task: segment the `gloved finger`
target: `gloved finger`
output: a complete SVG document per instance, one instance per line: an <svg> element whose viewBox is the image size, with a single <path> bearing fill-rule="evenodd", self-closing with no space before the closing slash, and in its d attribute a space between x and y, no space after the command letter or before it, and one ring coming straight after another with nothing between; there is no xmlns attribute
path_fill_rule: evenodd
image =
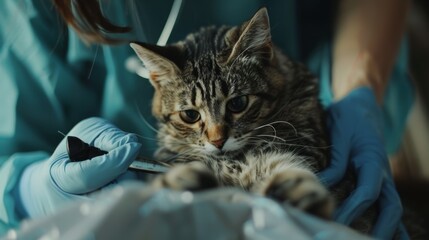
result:
<svg viewBox="0 0 429 240"><path fill-rule="evenodd" d="M392 239L400 223L403 211L401 201L392 181L386 179L383 183L381 194L379 200L379 215L376 223L374 227L372 232L373 236L383 239Z"/></svg>
<svg viewBox="0 0 429 240"><path fill-rule="evenodd" d="M350 149L350 145L349 140L350 136L344 135L344 133L340 126L337 125L338 121L334 120L339 117L334 115L338 114L331 110L330 115L328 118L328 128L330 129L331 137L331 143L332 147L331 152L331 157L329 167L317 174L321 182L327 186L330 187L338 183L344 176L346 172L348 166Z"/></svg>
<svg viewBox="0 0 429 240"><path fill-rule="evenodd" d="M67 159L54 162L51 168L51 174L52 178L59 188L66 192L74 194L79 194L91 192L107 184L126 171L131 162L135 160L141 147L141 143L128 143L112 150L107 154L79 162L71 162Z"/></svg>
<svg viewBox="0 0 429 240"><path fill-rule="evenodd" d="M101 149L107 151L124 144L131 142L138 142L138 138L135 134L131 134L123 131L108 121L101 118L93 117L84 120L80 122L70 131L68 135L79 137L83 141L91 145Z"/></svg>
<svg viewBox="0 0 429 240"><path fill-rule="evenodd" d="M115 128L111 128L109 129L104 131L97 136L92 143L92 145L96 147L105 151L109 151L120 146L130 143L138 143L138 139L136 135L131 133L127 133L119 129Z"/></svg>
<svg viewBox="0 0 429 240"><path fill-rule="evenodd" d="M348 225L354 220L358 217L362 215L377 199L380 193L383 181L383 175L379 166L375 162L365 161L368 159L357 159L356 161L362 160L367 162L361 165L356 171L357 175L357 187L336 211L335 216L336 221ZM368 158L367 157L366 153L356 157Z"/></svg>
<svg viewBox="0 0 429 240"><path fill-rule="evenodd" d="M317 174L317 175L319 179L322 183L323 184L328 187L331 187L338 183L344 176L345 172L346 171L342 169L347 169L340 166L341 167L337 166L331 165L329 167L318 173ZM346 162L346 160L343 161Z"/></svg>
<svg viewBox="0 0 429 240"><path fill-rule="evenodd" d="M87 143L92 143L93 141L99 134L108 129L116 129L118 128L108 121L104 119L96 117L92 117L81 121L72 128L67 135L79 137L82 140Z"/></svg>

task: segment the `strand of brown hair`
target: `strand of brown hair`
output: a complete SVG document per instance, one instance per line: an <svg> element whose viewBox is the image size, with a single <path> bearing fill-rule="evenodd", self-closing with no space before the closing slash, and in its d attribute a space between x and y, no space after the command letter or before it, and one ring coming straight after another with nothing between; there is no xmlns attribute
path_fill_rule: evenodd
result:
<svg viewBox="0 0 429 240"><path fill-rule="evenodd" d="M66 24L72 27L76 31L83 41L90 43L116 44L124 41L123 39L110 37L112 36L109 35L129 32L132 28L115 25L103 15L99 0L52 0L57 10L64 20Z"/></svg>

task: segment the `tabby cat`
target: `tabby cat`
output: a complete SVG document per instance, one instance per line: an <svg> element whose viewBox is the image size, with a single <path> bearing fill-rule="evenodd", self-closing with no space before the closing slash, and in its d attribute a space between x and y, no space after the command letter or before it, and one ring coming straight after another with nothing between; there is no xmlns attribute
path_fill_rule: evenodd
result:
<svg viewBox="0 0 429 240"><path fill-rule="evenodd" d="M152 112L159 122L158 139L160 143L156 156L159 161L168 163L173 166L168 173L156 176L152 185L158 188L165 187L174 189L195 191L222 186L237 187L287 203L317 216L330 219L334 208L334 200L340 204L355 188L356 179L352 171L329 192L318 180L315 174L327 166L329 157L329 142L324 121L324 113L318 99L318 82L303 66L291 61L272 44L267 10L263 7L248 22L236 27L208 27L188 36L185 40L169 46L163 47L142 43L130 43L132 47L150 73L150 81L155 89ZM354 228L364 233L369 233L377 218L377 207L374 205L350 225ZM404 222L412 239L427 239L427 232L416 222L415 217L405 217Z"/></svg>
<svg viewBox="0 0 429 240"><path fill-rule="evenodd" d="M221 186L234 186L284 202L321 217L329 218L333 210L333 200L328 191L319 182L315 174L328 164L329 147L324 122L323 111L318 100L318 82L303 66L291 61L272 44L267 10L263 7L248 22L236 27L208 27L188 36L185 40L165 47L156 46L143 43L130 43L132 47L150 73L150 81L155 89L152 112L159 122L158 138L161 143L155 157L160 161L167 161L173 165L170 171L155 178L153 184L158 187L193 191Z"/></svg>

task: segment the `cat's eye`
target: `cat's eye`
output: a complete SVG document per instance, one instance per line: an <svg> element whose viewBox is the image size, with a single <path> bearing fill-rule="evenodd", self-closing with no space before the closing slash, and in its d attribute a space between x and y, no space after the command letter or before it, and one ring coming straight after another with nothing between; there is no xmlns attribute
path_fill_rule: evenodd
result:
<svg viewBox="0 0 429 240"><path fill-rule="evenodd" d="M200 115L198 111L194 110L185 110L180 112L180 116L183 121L190 124L194 123L200 120Z"/></svg>
<svg viewBox="0 0 429 240"><path fill-rule="evenodd" d="M241 96L233 98L227 102L227 108L230 112L235 113L239 113L245 110L248 104L248 96Z"/></svg>

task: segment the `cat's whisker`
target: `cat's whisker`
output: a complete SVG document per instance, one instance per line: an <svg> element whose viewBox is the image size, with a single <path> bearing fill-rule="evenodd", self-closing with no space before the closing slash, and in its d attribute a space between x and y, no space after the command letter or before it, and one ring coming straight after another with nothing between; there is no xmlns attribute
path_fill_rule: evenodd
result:
<svg viewBox="0 0 429 240"><path fill-rule="evenodd" d="M246 140L249 139L255 139L259 141L252 140L255 142L253 143L260 143L260 141L263 141L268 144L272 143L267 140L262 138L256 137L247 137Z"/></svg>
<svg viewBox="0 0 429 240"><path fill-rule="evenodd" d="M196 144L188 143L183 142L183 139L174 139L174 138L169 140L172 141L168 143L176 146L184 146L188 148L197 149L203 149L205 148L201 146ZM167 143L165 141L165 139L163 143Z"/></svg>
<svg viewBox="0 0 429 240"><path fill-rule="evenodd" d="M322 149L331 148L332 146L333 145L325 146L319 146L321 147L306 145L291 143L291 141L294 141L305 138L306 137L301 137L290 139L284 139L277 136L271 135L255 135L257 136L249 137L247 138L250 139L257 139L265 141L266 143L270 143L278 145L292 146L305 147L313 148L318 149ZM276 141L270 142L262 138L257 138L260 137L268 137L278 139L282 141L280 142Z"/></svg>
<svg viewBox="0 0 429 240"><path fill-rule="evenodd" d="M182 149L189 149L188 153L193 151L197 151L204 152L201 150L204 150L204 147L201 146L196 144L186 143L183 142L183 139L180 139L170 138L168 142L169 147L178 148L174 150L177 152L183 152ZM159 142L165 145L166 144L167 144L166 140L159 141Z"/></svg>
<svg viewBox="0 0 429 240"><path fill-rule="evenodd" d="M274 128L273 124L279 124L281 123L286 124L293 128L293 129L295 133L295 135L298 135L297 129L289 122L287 121L273 121L275 122L271 122L267 124L263 125L260 126L255 128L254 130L256 130L261 129L261 128L270 126L270 127Z"/></svg>
<svg viewBox="0 0 429 240"><path fill-rule="evenodd" d="M146 137L142 135L136 133L132 133L135 135L139 138L141 139L148 140L156 142L163 142L161 141L160 140L156 138Z"/></svg>
<svg viewBox="0 0 429 240"><path fill-rule="evenodd" d="M145 137L139 134L134 133L138 138L155 142L160 144L161 145L165 144L167 142L163 139L159 139L155 138ZM170 142L170 145L175 146L185 146L187 147L191 145L182 142L178 140L173 140L175 141ZM195 149L195 146L191 146L194 147Z"/></svg>
<svg viewBox="0 0 429 240"><path fill-rule="evenodd" d="M168 141L168 142L165 140L160 140L159 142L165 145L176 146L189 146L188 144L181 142L173 140Z"/></svg>
<svg viewBox="0 0 429 240"><path fill-rule="evenodd" d="M327 149L332 147L332 145L326 146L317 146L303 145L299 144L287 143L275 142L274 144L280 145L291 146L295 146L307 148L322 149Z"/></svg>
<svg viewBox="0 0 429 240"><path fill-rule="evenodd" d="M190 152L194 151L193 149L189 149L189 150L175 154L176 155L173 155L170 157L166 159L163 159L162 162L166 162L167 163L177 158L182 156L189 155Z"/></svg>
<svg viewBox="0 0 429 240"><path fill-rule="evenodd" d="M192 144L187 142L185 142L181 139L171 138L167 139L157 139L157 143L158 143L161 145L167 145L176 149L176 151L180 151L183 149L202 149L204 148L196 144Z"/></svg>
<svg viewBox="0 0 429 240"><path fill-rule="evenodd" d="M276 118L278 114L282 113L283 111L284 113L284 109L289 105L285 104L282 107L269 118L266 120L269 121ZM286 121L275 121L271 123L284 123L289 125L294 129L295 133L296 136L298 134L297 131L297 130L290 122Z"/></svg>
<svg viewBox="0 0 429 240"><path fill-rule="evenodd" d="M281 149L280 148L277 144L273 144L276 143L272 141L270 142L264 139L255 137L251 137L252 139L247 143L254 144L259 144L257 145L261 144L261 141L263 141L267 144L265 145L264 146L264 147L273 148L277 150Z"/></svg>
<svg viewBox="0 0 429 240"><path fill-rule="evenodd" d="M252 130L254 131L262 128L269 127L273 130L275 136L276 135L277 137L277 132L275 127L271 124L267 124L260 126Z"/></svg>
<svg viewBox="0 0 429 240"><path fill-rule="evenodd" d="M281 140L281 141L285 142L287 141L283 138L279 137L275 135L271 135L261 134L262 135L257 135L255 136L262 137L268 137Z"/></svg>
<svg viewBox="0 0 429 240"><path fill-rule="evenodd" d="M159 133L159 130L158 130L147 121L141 112L139 107L138 106L136 102L135 101L135 106L137 110L139 116L142 120L149 128L150 129L156 133Z"/></svg>

